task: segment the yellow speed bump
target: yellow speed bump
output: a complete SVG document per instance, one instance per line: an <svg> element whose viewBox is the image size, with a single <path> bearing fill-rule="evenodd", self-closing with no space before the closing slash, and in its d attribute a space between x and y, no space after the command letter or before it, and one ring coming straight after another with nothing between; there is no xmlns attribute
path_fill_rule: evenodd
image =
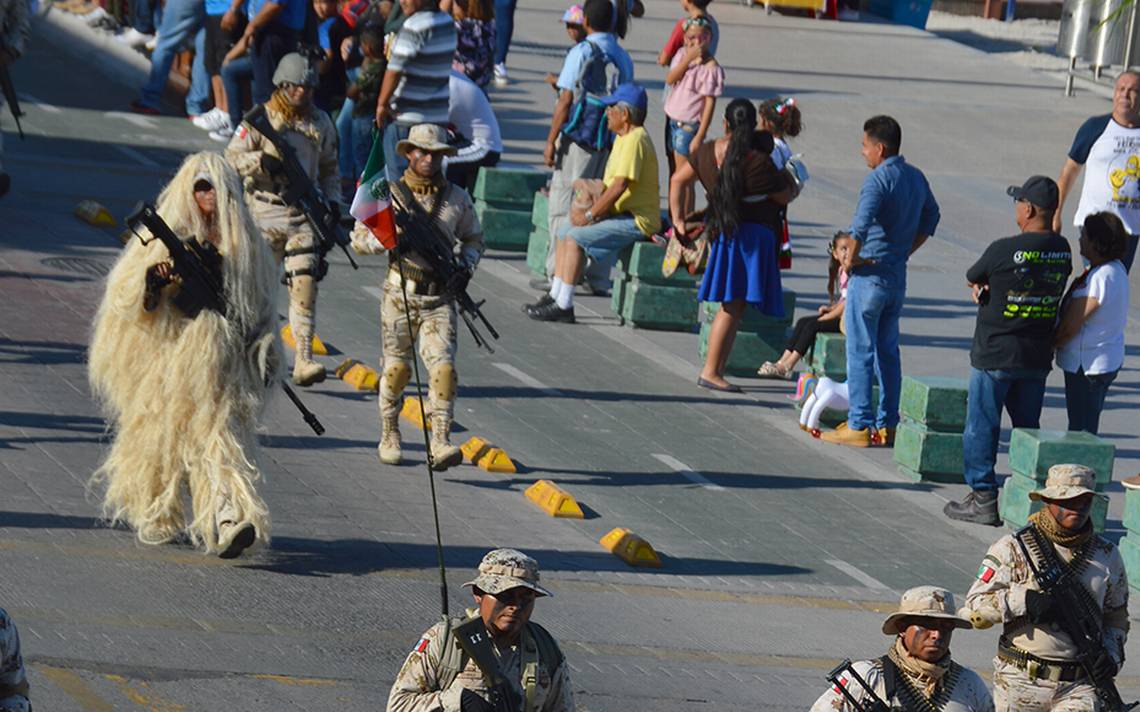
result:
<svg viewBox="0 0 1140 712"><path fill-rule="evenodd" d="M355 359L347 359L337 367L335 372L336 376L356 389L361 391L378 392L379 384L379 375L377 371Z"/></svg>
<svg viewBox="0 0 1140 712"><path fill-rule="evenodd" d="M551 481L547 480L539 480L524 491L525 496L552 517L584 519L584 515L580 506L574 497Z"/></svg>
<svg viewBox="0 0 1140 712"><path fill-rule="evenodd" d="M410 422L416 427L422 430L425 426L423 415L421 409L419 396L405 396L400 415ZM427 421L426 426L429 431L431 428L430 413L427 413Z"/></svg>
<svg viewBox="0 0 1140 712"><path fill-rule="evenodd" d="M281 337L284 345L291 349L296 350L296 343L289 324L286 324L281 331ZM321 339L314 333L312 337L312 354L324 356L329 354L327 347Z"/></svg>
<svg viewBox="0 0 1140 712"><path fill-rule="evenodd" d="M600 544L606 549L631 566L640 567L651 567L658 568L662 565L658 554L648 542L628 529L619 527L612 530L600 539Z"/></svg>
<svg viewBox="0 0 1140 712"><path fill-rule="evenodd" d="M517 467L510 457L500 448L492 446L490 442L482 438L472 437L465 442L460 448L467 461L487 471L497 473L517 473Z"/></svg>

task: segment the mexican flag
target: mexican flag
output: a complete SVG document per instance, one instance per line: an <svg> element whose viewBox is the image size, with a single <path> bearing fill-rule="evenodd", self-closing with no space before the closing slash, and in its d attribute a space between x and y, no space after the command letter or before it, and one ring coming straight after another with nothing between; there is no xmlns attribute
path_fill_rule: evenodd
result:
<svg viewBox="0 0 1140 712"><path fill-rule="evenodd" d="M385 169L384 151L380 132L375 132L370 154L363 172L359 179L349 214L366 225L384 248L391 249L396 246L396 231L392 212L390 192Z"/></svg>

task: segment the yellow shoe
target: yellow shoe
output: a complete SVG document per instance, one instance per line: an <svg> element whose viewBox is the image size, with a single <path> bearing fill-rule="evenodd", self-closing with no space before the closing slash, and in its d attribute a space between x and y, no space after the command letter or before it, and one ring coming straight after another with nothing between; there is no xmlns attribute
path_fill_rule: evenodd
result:
<svg viewBox="0 0 1140 712"><path fill-rule="evenodd" d="M865 428L860 430L856 430L849 428L846 421L837 426L834 431L821 434L821 439L827 442L854 447L865 448L870 447L872 443L872 428Z"/></svg>

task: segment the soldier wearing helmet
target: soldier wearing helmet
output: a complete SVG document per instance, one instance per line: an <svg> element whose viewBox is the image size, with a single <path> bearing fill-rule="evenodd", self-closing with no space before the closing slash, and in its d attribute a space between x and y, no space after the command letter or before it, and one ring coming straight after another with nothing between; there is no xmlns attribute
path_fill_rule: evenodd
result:
<svg viewBox="0 0 1140 712"><path fill-rule="evenodd" d="M289 323L296 346L293 380L297 385L307 386L325 380L325 368L312 359L312 339L315 327L317 284L327 268L319 252L317 239L305 216L299 210L286 204L282 197L286 187L277 148L244 121L235 132L226 150L226 157L242 177L251 209L260 229L284 268L284 282L290 291ZM280 60L273 77L274 92L265 106L270 122L292 147L306 173L333 204L339 210L340 186L337 157L337 133L329 116L311 103L319 76L307 59L299 53L289 53Z"/></svg>

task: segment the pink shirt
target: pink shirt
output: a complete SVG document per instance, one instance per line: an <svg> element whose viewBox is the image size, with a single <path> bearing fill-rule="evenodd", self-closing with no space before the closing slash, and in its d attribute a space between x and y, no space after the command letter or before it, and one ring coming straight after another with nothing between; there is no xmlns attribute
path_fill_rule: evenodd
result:
<svg viewBox="0 0 1140 712"><path fill-rule="evenodd" d="M673 120L688 123L700 122L705 97L717 97L723 94L725 76L723 68L715 62L697 63L691 64L680 80L672 86L664 108L668 117ZM674 54L670 68L676 67L684 60L686 53L683 47Z"/></svg>

